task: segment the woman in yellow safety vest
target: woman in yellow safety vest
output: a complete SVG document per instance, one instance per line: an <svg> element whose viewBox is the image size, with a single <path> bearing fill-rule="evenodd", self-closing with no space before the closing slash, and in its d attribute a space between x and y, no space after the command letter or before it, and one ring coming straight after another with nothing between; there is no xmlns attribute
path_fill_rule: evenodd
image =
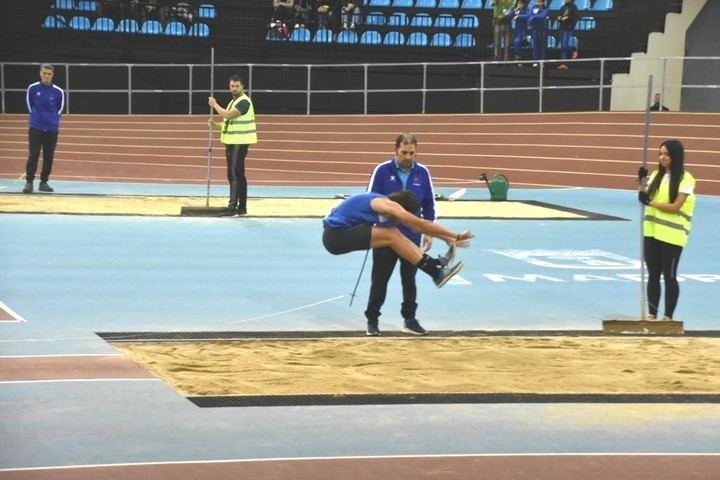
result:
<svg viewBox="0 0 720 480"><path fill-rule="evenodd" d="M656 320L661 292L660 275L662 274L665 285L665 310L662 320L672 320L679 296L679 286L677 278L677 268L682 251L687 242L691 226L695 200L694 189L696 180L684 167L684 148L681 142L673 139L664 141L659 147L659 164L657 169L649 176L647 189L639 191L638 197L640 202L646 205L643 225L644 245L644 256L648 271L647 291L649 312L648 320ZM641 179L647 176L647 169L641 167L639 173Z"/></svg>

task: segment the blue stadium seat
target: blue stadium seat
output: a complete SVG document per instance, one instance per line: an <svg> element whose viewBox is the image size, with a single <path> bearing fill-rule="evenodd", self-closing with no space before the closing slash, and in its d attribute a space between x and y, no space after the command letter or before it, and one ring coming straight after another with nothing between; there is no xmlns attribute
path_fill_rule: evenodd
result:
<svg viewBox="0 0 720 480"><path fill-rule="evenodd" d="M153 20L148 20L143 23L140 31L141 33L151 35L158 35L163 33L162 26L159 21Z"/></svg>
<svg viewBox="0 0 720 480"><path fill-rule="evenodd" d="M77 9L81 11L94 12L96 12L98 8L97 9L97 4L95 0L79 0L77 5Z"/></svg>
<svg viewBox="0 0 720 480"><path fill-rule="evenodd" d="M438 7L438 8L445 9L455 9L460 8L460 1L458 0L439 0Z"/></svg>
<svg viewBox="0 0 720 480"><path fill-rule="evenodd" d="M396 31L389 31L386 35L383 40L383 45L405 45L405 37L403 33Z"/></svg>
<svg viewBox="0 0 720 480"><path fill-rule="evenodd" d="M548 35L547 38L547 48L552 49L560 48L556 38L552 35Z"/></svg>
<svg viewBox="0 0 720 480"><path fill-rule="evenodd" d="M91 26L89 18L84 16L76 16L71 18L70 23L70 28L76 30L89 30Z"/></svg>
<svg viewBox="0 0 720 480"><path fill-rule="evenodd" d="M42 28L58 28L60 29L67 28L67 22L65 18L61 15L51 15L46 17L43 23Z"/></svg>
<svg viewBox="0 0 720 480"><path fill-rule="evenodd" d="M370 0L368 4L366 4L370 7L390 7L391 5L391 0Z"/></svg>
<svg viewBox="0 0 720 480"><path fill-rule="evenodd" d="M392 5L393 8L412 8L414 4L414 0L393 0Z"/></svg>
<svg viewBox="0 0 720 480"><path fill-rule="evenodd" d="M473 35L469 33L462 33L457 35L454 46L460 48L470 48L475 47L476 43Z"/></svg>
<svg viewBox="0 0 720 480"><path fill-rule="evenodd" d="M461 28L479 28L479 18L475 15L470 14L466 14L461 16L456 27Z"/></svg>
<svg viewBox="0 0 720 480"><path fill-rule="evenodd" d="M422 32L416 32L411 33L408 39L407 46L427 46L428 42L428 38L426 33Z"/></svg>
<svg viewBox="0 0 720 480"><path fill-rule="evenodd" d="M596 26L596 21L594 17L581 17L578 21L575 29L579 31L595 30Z"/></svg>
<svg viewBox="0 0 720 480"><path fill-rule="evenodd" d="M575 3L578 10L579 11L589 10L591 5L591 0L576 0Z"/></svg>
<svg viewBox="0 0 720 480"><path fill-rule="evenodd" d="M55 9L60 10L73 10L75 9L75 5L74 0L55 0L54 7Z"/></svg>
<svg viewBox="0 0 720 480"><path fill-rule="evenodd" d="M569 43L571 48L573 48L577 50L579 47L579 42L577 37L575 36L571 36L570 41Z"/></svg>
<svg viewBox="0 0 720 480"><path fill-rule="evenodd" d="M199 18L208 19L212 19L216 18L216 10L214 5L210 4L202 4L198 6L197 12Z"/></svg>
<svg viewBox="0 0 720 480"><path fill-rule="evenodd" d="M461 6L462 9L481 9L483 6L482 0L463 0Z"/></svg>
<svg viewBox="0 0 720 480"><path fill-rule="evenodd" d="M187 32L184 24L180 22L176 21L169 21L166 26L164 34L172 36L185 36Z"/></svg>
<svg viewBox="0 0 720 480"><path fill-rule="evenodd" d="M311 42L311 33L307 28L303 27L294 28L288 40L291 42Z"/></svg>
<svg viewBox="0 0 720 480"><path fill-rule="evenodd" d="M436 18L434 24L434 28L454 28L456 24L455 18L450 14L439 14Z"/></svg>
<svg viewBox="0 0 720 480"><path fill-rule="evenodd" d="M380 12L369 12L365 19L365 25L370 26L383 26L386 24L386 20L384 14Z"/></svg>
<svg viewBox="0 0 720 480"><path fill-rule="evenodd" d="M590 10L595 11L607 11L612 10L614 6L613 4L613 0L595 0L595 1L591 7Z"/></svg>
<svg viewBox="0 0 720 480"><path fill-rule="evenodd" d="M344 30L337 34L336 43L343 44L358 44L358 36L356 32L349 30Z"/></svg>
<svg viewBox="0 0 720 480"><path fill-rule="evenodd" d="M395 12L390 15L388 21L388 25L393 26L408 26L408 21L406 13L402 12Z"/></svg>
<svg viewBox="0 0 720 480"><path fill-rule="evenodd" d="M428 8L435 9L437 4L436 0L416 0L415 7L416 8Z"/></svg>
<svg viewBox="0 0 720 480"><path fill-rule="evenodd" d="M208 25L203 23L196 23L192 24L188 30L188 36L199 37L209 37L209 33L210 33Z"/></svg>
<svg viewBox="0 0 720 480"><path fill-rule="evenodd" d="M549 4L549 8L551 11L560 10L566 1L562 0L552 0Z"/></svg>
<svg viewBox="0 0 720 480"><path fill-rule="evenodd" d="M317 30L313 39L313 43L332 43L333 39L333 34L331 30L322 28Z"/></svg>
<svg viewBox="0 0 720 480"><path fill-rule="evenodd" d="M450 47L452 43L450 35L447 33L440 32L442 33L435 33L431 39L430 46L435 47Z"/></svg>
<svg viewBox="0 0 720 480"><path fill-rule="evenodd" d="M118 24L117 29L116 27L116 32L125 33L136 33L139 31L139 27L137 21L133 19L122 19Z"/></svg>
<svg viewBox="0 0 720 480"><path fill-rule="evenodd" d="M382 43L382 37L378 31L370 30L366 30L362 35L360 39L360 44L371 45L378 45Z"/></svg>
<svg viewBox="0 0 720 480"><path fill-rule="evenodd" d="M423 13L417 13L412 19L410 23L411 27L432 27L432 19L429 14Z"/></svg>
<svg viewBox="0 0 720 480"><path fill-rule="evenodd" d="M95 21L92 27L92 31L109 32L114 32L115 26L113 19L105 17L98 17Z"/></svg>

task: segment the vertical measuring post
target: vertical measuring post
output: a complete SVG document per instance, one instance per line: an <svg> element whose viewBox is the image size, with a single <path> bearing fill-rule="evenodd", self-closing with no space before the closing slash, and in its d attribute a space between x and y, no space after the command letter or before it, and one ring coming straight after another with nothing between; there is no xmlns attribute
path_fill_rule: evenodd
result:
<svg viewBox="0 0 720 480"><path fill-rule="evenodd" d="M206 202L204 206L209 207L210 190L212 171L212 149L214 114L212 106L209 107L210 121L208 127L208 147L207 170ZM214 47L211 47L210 77L210 96L214 98Z"/></svg>
<svg viewBox="0 0 720 480"><path fill-rule="evenodd" d="M640 261L641 267L640 284L641 296L640 320L644 320L647 318L646 311L646 306L647 302L646 295L645 267L644 256L644 233L643 228L645 209L645 205L641 203L640 208ZM649 139L650 111L653 82L653 76L650 75L648 81L645 114L643 153L642 167L647 169L647 160ZM646 186L646 177L640 180L640 189L644 190Z"/></svg>

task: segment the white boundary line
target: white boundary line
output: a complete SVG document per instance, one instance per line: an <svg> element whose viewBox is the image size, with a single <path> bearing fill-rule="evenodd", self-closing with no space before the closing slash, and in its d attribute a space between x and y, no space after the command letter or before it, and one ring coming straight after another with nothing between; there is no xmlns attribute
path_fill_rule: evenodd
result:
<svg viewBox="0 0 720 480"><path fill-rule="evenodd" d="M448 454L404 455L354 456L302 457L258 458L215 460L201 460L122 463L108 464L95 464L64 466L26 467L0 469L0 472L10 472L102 468L144 466L179 465L216 464L263 462L311 461L326 460L358 460L391 459L440 458L464 458L479 457L484 458L511 457L614 457L618 456L639 457L679 457L684 456L699 457L707 456L712 457L720 456L720 453L706 453L652 452L634 453L612 452L603 453L599 452L544 453L507 453L485 454Z"/></svg>
<svg viewBox="0 0 720 480"><path fill-rule="evenodd" d="M38 355L8 355L4 356L0 355L0 360L5 359L32 358L48 358L71 357L123 357L124 355L115 353L111 353L107 354L98 353L96 354L60 354Z"/></svg>
<svg viewBox="0 0 720 480"><path fill-rule="evenodd" d="M81 378L77 379L58 379L36 380L22 380L0 381L0 385L25 384L63 383L67 383L82 382L86 383L93 382L145 382L149 381L158 382L162 382L162 380L158 378L96 378L84 379Z"/></svg>
<svg viewBox="0 0 720 480"><path fill-rule="evenodd" d="M0 309L1 309L7 312L10 316L14 318L16 320L6 321L0 321L0 324L7 322L8 323L26 322L26 319L25 319L17 313L4 303L5 302L0 301Z"/></svg>

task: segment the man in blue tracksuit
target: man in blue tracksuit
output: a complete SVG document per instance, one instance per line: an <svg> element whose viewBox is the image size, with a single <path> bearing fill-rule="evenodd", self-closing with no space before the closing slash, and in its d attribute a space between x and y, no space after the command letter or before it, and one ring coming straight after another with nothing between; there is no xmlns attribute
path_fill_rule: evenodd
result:
<svg viewBox="0 0 720 480"><path fill-rule="evenodd" d="M434 192L430 173L427 168L415 161L417 145L416 137L411 134L400 134L396 139L394 158L377 165L371 176L367 191L386 195L403 190L409 190L414 194L420 206L414 213L420 218L434 222L436 218ZM368 335L379 335L378 321L381 314L380 310L386 298L387 286L399 257L391 248L379 248L373 250L373 263L371 285L368 303L365 313L368 325L367 330ZM415 277L417 270L416 266L400 258L400 269L403 292L403 300L401 308L401 314L404 320L404 331L421 336L427 333L415 317L417 306L416 300L417 292ZM421 236L423 240L422 248L426 251L431 247L432 237L421 234L401 225L400 231L415 244L421 246Z"/></svg>
<svg viewBox="0 0 720 480"><path fill-rule="evenodd" d="M22 193L32 193L34 180L41 148L43 153L43 163L40 180L39 190L45 192L53 192L53 189L49 186L48 181L52 168L53 159L58 137L60 118L64 109L65 97L63 90L53 84L54 68L51 64L42 64L40 68L40 81L32 84L27 88L26 99L29 114L29 154L26 166L26 184Z"/></svg>
<svg viewBox="0 0 720 480"><path fill-rule="evenodd" d="M537 0L535 5L528 14L528 26L531 28L533 60L544 60L546 56L547 42L547 22L549 11L546 7L544 0ZM533 64L534 68L538 64Z"/></svg>

